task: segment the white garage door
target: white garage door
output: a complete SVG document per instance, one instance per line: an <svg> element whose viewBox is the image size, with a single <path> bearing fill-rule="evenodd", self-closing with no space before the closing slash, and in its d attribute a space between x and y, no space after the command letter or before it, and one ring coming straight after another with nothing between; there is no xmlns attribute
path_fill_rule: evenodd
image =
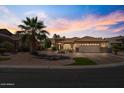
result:
<svg viewBox="0 0 124 93"><path fill-rule="evenodd" d="M94 52L100 52L100 48L99 45L91 45L87 46L80 46L79 48L79 52L89 53L87 52L92 53L90 52L94 53L92 52L96 53Z"/></svg>

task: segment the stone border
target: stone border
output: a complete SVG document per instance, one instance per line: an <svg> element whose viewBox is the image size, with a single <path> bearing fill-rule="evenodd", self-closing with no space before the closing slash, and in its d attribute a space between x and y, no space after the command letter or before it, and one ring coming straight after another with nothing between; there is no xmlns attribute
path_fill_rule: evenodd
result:
<svg viewBox="0 0 124 93"><path fill-rule="evenodd" d="M118 63L106 64L99 65L95 65L85 66L29 66L31 65L27 66L22 65L18 66L20 65L0 65L0 69L12 69L10 68L15 69L90 69L103 68L116 67L120 66L124 66L124 62L122 62Z"/></svg>

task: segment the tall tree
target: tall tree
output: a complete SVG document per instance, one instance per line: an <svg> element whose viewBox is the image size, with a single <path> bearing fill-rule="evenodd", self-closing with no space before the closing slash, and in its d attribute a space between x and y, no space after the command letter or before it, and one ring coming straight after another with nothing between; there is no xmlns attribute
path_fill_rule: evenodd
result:
<svg viewBox="0 0 124 93"><path fill-rule="evenodd" d="M37 32L37 39L42 40L40 41L48 39L49 32L48 32L45 30L41 30L41 32L40 30L38 34Z"/></svg>
<svg viewBox="0 0 124 93"><path fill-rule="evenodd" d="M30 51L31 53L36 52L36 48L37 38L37 33L40 32L44 32L43 28L47 27L44 25L43 21L39 21L37 17L33 17L33 18L26 17L26 18L27 19L22 21L23 24L19 25L19 27L31 35L30 40ZM46 30L46 32L47 32L47 31Z"/></svg>

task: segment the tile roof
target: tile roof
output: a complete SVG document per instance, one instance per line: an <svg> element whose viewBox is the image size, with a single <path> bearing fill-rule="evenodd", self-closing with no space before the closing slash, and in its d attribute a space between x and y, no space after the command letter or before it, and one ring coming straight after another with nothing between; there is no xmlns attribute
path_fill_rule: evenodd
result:
<svg viewBox="0 0 124 93"><path fill-rule="evenodd" d="M12 36L13 34L9 31L6 29L0 29L0 34L2 34Z"/></svg>
<svg viewBox="0 0 124 93"><path fill-rule="evenodd" d="M106 42L109 41L101 38L97 38L86 36L87 37L77 38L68 38L61 40L60 41L60 42L67 43L80 42L88 41L89 42L94 41L97 42L95 41L100 42L102 41ZM59 41L58 40L58 42L59 42Z"/></svg>

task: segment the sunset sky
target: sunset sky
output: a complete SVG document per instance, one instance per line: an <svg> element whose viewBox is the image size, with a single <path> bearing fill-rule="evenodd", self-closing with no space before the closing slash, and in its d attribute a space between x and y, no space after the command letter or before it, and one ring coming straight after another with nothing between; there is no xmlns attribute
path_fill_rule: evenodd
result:
<svg viewBox="0 0 124 93"><path fill-rule="evenodd" d="M58 34L62 35L60 36L73 37L94 36L97 37L108 37L120 35L124 35L124 6L100 6L96 5L92 6L84 5L78 6L80 5L70 5L64 6L66 5L60 6L62 5L54 6L50 5L48 6L44 5L40 6L36 5L37 6L17 6L12 5L8 6L0 6L0 28L5 28L9 30L14 33L19 30L18 25L22 23L20 22L27 17L25 16L32 17L38 16L39 20L43 20L46 26L47 26L46 30L49 31L51 36L55 33Z"/></svg>

